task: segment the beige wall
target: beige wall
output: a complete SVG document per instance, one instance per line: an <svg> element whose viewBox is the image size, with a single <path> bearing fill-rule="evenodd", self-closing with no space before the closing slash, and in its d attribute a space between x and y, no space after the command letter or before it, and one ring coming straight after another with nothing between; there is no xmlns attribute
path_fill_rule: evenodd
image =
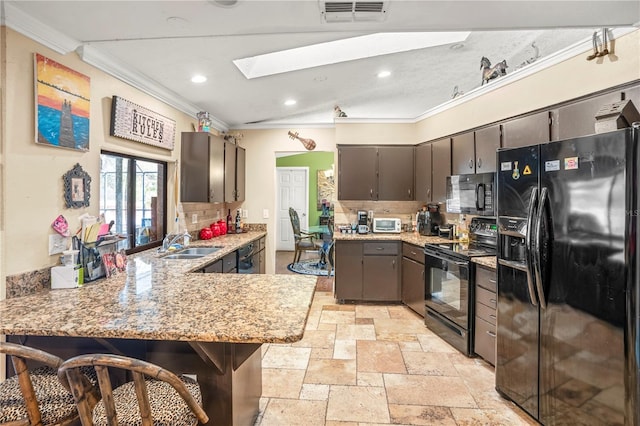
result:
<svg viewBox="0 0 640 426"><path fill-rule="evenodd" d="M4 237L2 246L5 250L3 258L5 276L30 271L55 265L58 261L58 256L48 256L48 237L54 233L50 225L59 214L65 215L73 231L79 226L78 217L85 212L96 216L99 211L99 174L101 149L143 156L169 162L168 179L168 218L174 218L174 177L175 159L179 158L180 132L189 130L194 120L184 114L81 61L75 53L60 55L11 30L6 31L6 65L3 69L7 84L3 93L3 102L7 106L3 128L3 167ZM90 151L83 152L35 144L34 68L33 56L36 52L91 77L91 104ZM112 95L117 95L177 121L176 149L172 151L109 136L111 99ZM92 178L90 207L78 209L69 209L64 206L62 176L78 162ZM172 224L169 220L168 227L172 230Z"/></svg>
<svg viewBox="0 0 640 426"><path fill-rule="evenodd" d="M60 55L10 30L6 31L1 83L4 116L0 116L0 143L2 214L0 241L2 277L54 265L58 258L47 254L48 236L53 233L50 224L58 214L63 213L74 228L78 225L77 218L82 213L98 214L99 188L99 151L103 149L145 156L169 162L169 185L168 218L175 217L173 186L175 159L179 157L179 133L191 129L192 118L82 62L75 54ZM640 78L640 32L636 31L616 41L616 58L606 57L599 62L587 62L581 54L547 70L513 83L417 123L367 123L338 119L335 128L244 129L239 145L246 148L247 185L246 202L241 206L249 212L247 223L267 223L269 235L267 245L267 272L274 272L276 193L275 157L277 152L303 151L302 144L287 137L287 130L298 131L300 136L315 139L318 151L336 151L336 144L414 144L520 114L538 108ZM91 77L91 150L85 153L37 145L34 141L33 55L36 51ZM176 148L173 152L109 136L110 100L112 95L118 95L177 121ZM75 163L79 163L93 177L91 207L83 209L65 209L62 195L62 177ZM269 219L263 219L262 213L265 208L269 211ZM4 296L4 284L0 284L0 298Z"/></svg>
<svg viewBox="0 0 640 426"><path fill-rule="evenodd" d="M640 29L615 40L615 55L611 55L591 61L585 60L587 53L577 55L556 65L504 86L443 112L420 121L416 125L416 135L419 142L429 141L437 138L522 114L531 111L602 90L613 86L640 79Z"/></svg>

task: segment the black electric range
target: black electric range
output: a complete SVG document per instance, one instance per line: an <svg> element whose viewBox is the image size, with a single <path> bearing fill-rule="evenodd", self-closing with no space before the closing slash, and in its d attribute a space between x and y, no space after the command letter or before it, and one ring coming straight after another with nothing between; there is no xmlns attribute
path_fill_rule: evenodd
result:
<svg viewBox="0 0 640 426"><path fill-rule="evenodd" d="M497 244L497 230L495 218L479 217L473 217L470 227L470 243L455 242L432 244L426 244L424 249L425 257L425 322L429 329L467 356L473 356L473 345L471 337L473 333L475 275L475 266L470 258L482 256L495 256Z"/></svg>

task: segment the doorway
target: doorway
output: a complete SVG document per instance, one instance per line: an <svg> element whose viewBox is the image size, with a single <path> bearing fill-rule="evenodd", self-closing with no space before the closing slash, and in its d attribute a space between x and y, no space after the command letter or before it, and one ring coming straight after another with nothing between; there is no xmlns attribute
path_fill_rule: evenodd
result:
<svg viewBox="0 0 640 426"><path fill-rule="evenodd" d="M300 225L302 229L308 229L309 183L309 167L276 167L277 189L277 227L276 250L281 251L294 251L294 239L288 210L291 206L297 211L300 219Z"/></svg>

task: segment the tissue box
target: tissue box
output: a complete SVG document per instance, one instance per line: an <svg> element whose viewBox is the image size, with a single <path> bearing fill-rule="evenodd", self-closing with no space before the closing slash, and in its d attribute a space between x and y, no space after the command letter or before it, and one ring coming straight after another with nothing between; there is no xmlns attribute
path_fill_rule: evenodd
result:
<svg viewBox="0 0 640 426"><path fill-rule="evenodd" d="M75 288L82 284L83 279L82 268L78 265L71 265L67 266L56 266L51 268L51 289L58 289Z"/></svg>

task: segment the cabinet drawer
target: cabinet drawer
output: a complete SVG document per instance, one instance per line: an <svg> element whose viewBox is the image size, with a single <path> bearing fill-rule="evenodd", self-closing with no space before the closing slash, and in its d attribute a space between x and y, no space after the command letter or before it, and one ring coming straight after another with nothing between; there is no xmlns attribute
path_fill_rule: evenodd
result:
<svg viewBox="0 0 640 426"><path fill-rule="evenodd" d="M364 255L397 255L399 252L399 243L395 242L365 242L363 245L363 251Z"/></svg>
<svg viewBox="0 0 640 426"><path fill-rule="evenodd" d="M474 333L474 352L493 365L495 365L496 353L496 326L476 317L476 321Z"/></svg>
<svg viewBox="0 0 640 426"><path fill-rule="evenodd" d="M496 293L487 290L481 287L476 286L476 302L483 304L495 310L497 306L496 297Z"/></svg>
<svg viewBox="0 0 640 426"><path fill-rule="evenodd" d="M486 321L495 326L496 324L496 309L494 309L476 301L475 308L476 309L475 313L477 317Z"/></svg>
<svg viewBox="0 0 640 426"><path fill-rule="evenodd" d="M422 247L420 247L406 243L402 243L402 255L419 263L424 264L425 260L425 255Z"/></svg>
<svg viewBox="0 0 640 426"><path fill-rule="evenodd" d="M496 275L496 271L488 269L481 267L477 267L475 276L476 278L476 284L495 293L497 292Z"/></svg>

